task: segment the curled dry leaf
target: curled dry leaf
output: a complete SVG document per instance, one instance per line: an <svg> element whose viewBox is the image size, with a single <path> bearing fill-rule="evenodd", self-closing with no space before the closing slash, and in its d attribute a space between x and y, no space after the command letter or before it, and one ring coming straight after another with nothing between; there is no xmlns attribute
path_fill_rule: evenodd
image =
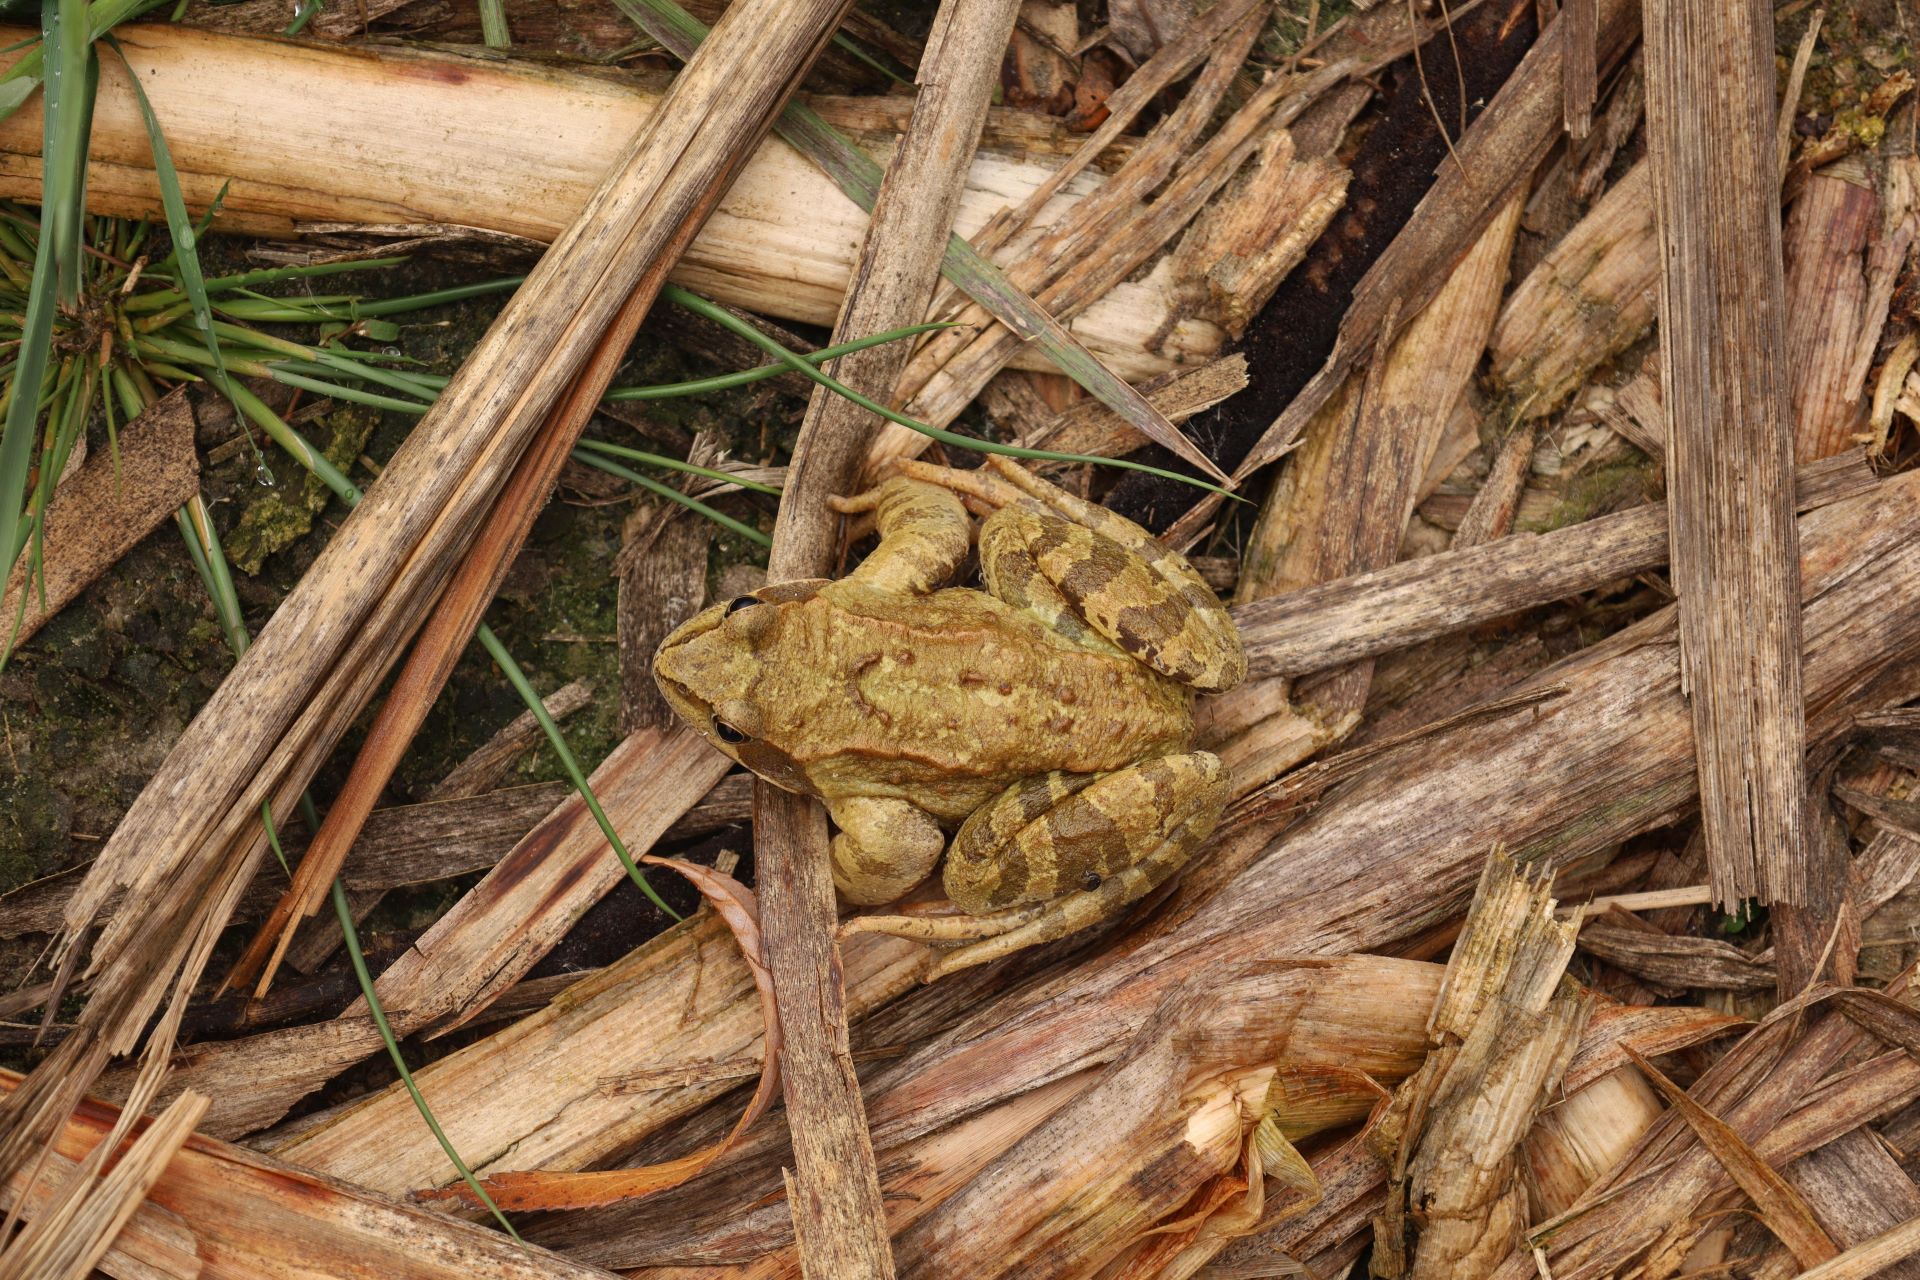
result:
<svg viewBox="0 0 1920 1280"><path fill-rule="evenodd" d="M640 862L670 868L690 881L730 929L752 974L765 1018L764 1052L759 1082L753 1097L732 1130L721 1141L677 1159L641 1168L580 1172L505 1171L488 1177L481 1183L502 1210L551 1210L592 1208L636 1199L680 1185L694 1177L731 1148L771 1105L778 1090L781 1025L770 972L765 960L756 899L753 891L725 873L685 861L647 855ZM414 1193L415 1200L446 1200L477 1204L477 1199L465 1184Z"/></svg>

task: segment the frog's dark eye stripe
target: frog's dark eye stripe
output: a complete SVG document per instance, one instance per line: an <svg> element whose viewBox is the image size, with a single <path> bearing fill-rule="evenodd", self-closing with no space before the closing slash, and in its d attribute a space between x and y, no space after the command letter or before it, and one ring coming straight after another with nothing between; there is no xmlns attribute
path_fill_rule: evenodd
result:
<svg viewBox="0 0 1920 1280"><path fill-rule="evenodd" d="M724 616L729 616L745 608L764 602L753 596L744 595L735 598L728 603Z"/></svg>
<svg viewBox="0 0 1920 1280"><path fill-rule="evenodd" d="M743 743L748 740L748 735L735 727L716 717L713 722L714 731L721 740L730 744L736 744Z"/></svg>

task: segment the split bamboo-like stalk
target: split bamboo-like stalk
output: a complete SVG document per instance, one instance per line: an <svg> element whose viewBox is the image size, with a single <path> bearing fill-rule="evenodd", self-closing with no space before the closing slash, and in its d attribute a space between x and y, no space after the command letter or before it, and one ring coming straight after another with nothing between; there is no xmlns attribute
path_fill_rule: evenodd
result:
<svg viewBox="0 0 1920 1280"><path fill-rule="evenodd" d="M260 806L284 813L368 698L445 583L537 429L642 279L677 250L739 168L832 29L844 4L829 0L750 0L736 8L607 176L582 214L547 254L345 524L177 744L110 839L67 911L68 946L75 946L119 889L139 906L106 920L91 955L92 995L73 1032L7 1101L0 1169L18 1169L49 1138L112 1056L149 1039L144 1072L158 1078L185 1003L264 847ZM165 1001L169 1014L148 1036L147 1023Z"/></svg>
<svg viewBox="0 0 1920 1280"><path fill-rule="evenodd" d="M470 1021L524 975L624 874L583 800L569 790L551 812L506 853L483 879L378 978L377 989L397 1034L438 1033ZM181 1050L168 1089L199 1088L215 1101L204 1128L221 1136L242 1136L278 1121L294 1103L379 1048L379 1034L358 1001L339 1017L324 1023L273 1030L238 1040L203 1043ZM670 731L641 731L616 748L589 780L604 810L637 855L712 788L732 763L685 727ZM484 1135L462 1142L461 1151L488 1151ZM118 1096L125 1082L109 1076L110 1092ZM758 1020L757 1008L749 997L746 1016ZM465 1137L455 1120L448 1122L458 1141ZM731 955L731 944L723 936L717 944Z"/></svg>
<svg viewBox="0 0 1920 1280"><path fill-rule="evenodd" d="M286 236L302 223L456 224L551 241L575 218L632 133L653 117L663 93L632 80L517 61L486 61L384 47L342 47L224 35L168 24L122 27L117 34L165 129L187 201L201 211L227 186L216 228ZM837 316L868 218L829 178L782 142L764 141L670 278L711 298L777 317L830 326ZM1203 319L1179 320L1165 280L1118 284L1077 318L1071 328L1111 369L1132 380L1213 357L1225 335ZM141 217L158 214L158 192L144 125L118 58L102 61L89 164L89 209ZM975 158L955 226L971 237L1001 206L1019 201L1050 177L1058 143L1007 127ZM38 199L42 126L37 98L0 124L0 196ZM892 127L874 139L883 149L898 133L898 113L825 104L822 113L853 128ZM1087 174L1067 185L1049 209L1061 213L1101 184ZM1044 354L1020 352L1019 367L1052 369ZM380 119L377 138L358 122ZM0 44L28 33L5 28Z"/></svg>
<svg viewBox="0 0 1920 1280"><path fill-rule="evenodd" d="M1403 562L1365 574L1302 588L1234 607L1253 675L1295 675L1322 670L1460 631L1530 608L1585 592L1667 562L1668 520L1663 506L1651 504L1541 534L1518 534L1489 543ZM1876 482L1862 455L1854 453L1825 460L1801 470L1797 506L1806 510L1865 492Z"/></svg>
<svg viewBox="0 0 1920 1280"><path fill-rule="evenodd" d="M1514 403L1513 414L1522 417L1546 416L1558 410L1595 369L1642 337L1652 324L1657 303L1658 261L1648 167L1644 160L1631 168L1526 276L1507 301L1491 340L1494 377Z"/></svg>
<svg viewBox="0 0 1920 1280"><path fill-rule="evenodd" d="M1481 1280L1503 1259L1512 1239L1529 1219L1518 1152L1547 1096L1558 1091L1588 1020L1592 999L1564 976L1578 927L1555 920L1549 884L1526 877L1505 854L1496 851L1488 861L1427 1027L1433 1047L1414 1076L1401 1086L1372 1140L1396 1169L1385 1212L1376 1222L1375 1275L1420 1280ZM1406 1255L1408 1225L1418 1227L1411 1258Z"/></svg>
<svg viewBox="0 0 1920 1280"><path fill-rule="evenodd" d="M1647 110L1650 175L1661 249L1660 334L1668 430L1673 582L1679 599L1682 668L1694 715L1710 881L1723 906L1753 898L1808 906L1814 872L1803 846L1804 752L1792 495L1793 444L1786 372L1786 295L1781 259L1771 17L1740 0L1677 3L1652 4L1646 19Z"/></svg>
<svg viewBox="0 0 1920 1280"><path fill-rule="evenodd" d="M1890 1010L1887 997L1904 994L1910 972L1890 987L1887 994L1818 988L1783 1004L1714 1064L1689 1091L1694 1102L1719 1118L1762 1162L1781 1167L1920 1095L1920 1071L1901 1049L1873 1056L1878 1038L1912 1043L1912 1009ZM1714 1215L1698 1212L1732 1190L1733 1178L1717 1156L1697 1141L1672 1110L1648 1129L1631 1154L1593 1185L1570 1210L1533 1228L1553 1276L1585 1280L1619 1272L1643 1252L1672 1266L1714 1225ZM1516 1250L1497 1274L1503 1280L1537 1275L1535 1256L1525 1247ZM1661 1170L1657 1179L1644 1176L1651 1166Z"/></svg>
<svg viewBox="0 0 1920 1280"><path fill-rule="evenodd" d="M836 891L829 869L826 812L818 799L786 793L763 780L755 783L755 846L763 935L785 1034L783 1087L798 1172L787 1188L805 1268L810 1275L891 1280L894 1270L872 1148L848 1039L846 998L836 937ZM1017 0L943 0L920 71L921 88L908 129L881 182L852 283L834 330L835 343L910 323L926 315L1017 9ZM837 519L830 500L857 487L867 440L881 423L878 416L822 386L815 387L799 434L777 518L768 574L774 582L828 574L837 555ZM853 354L837 363L836 377L876 402L890 399L909 352L894 343Z"/></svg>

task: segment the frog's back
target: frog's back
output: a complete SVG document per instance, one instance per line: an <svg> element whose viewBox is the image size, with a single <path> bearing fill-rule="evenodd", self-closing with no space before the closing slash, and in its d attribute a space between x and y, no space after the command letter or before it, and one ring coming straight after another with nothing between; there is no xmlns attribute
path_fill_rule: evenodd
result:
<svg viewBox="0 0 1920 1280"><path fill-rule="evenodd" d="M1014 781L1054 770L1102 772L1187 746L1192 729L1189 691L1123 655L1098 652L1074 644L983 592L959 588L911 599L843 583L783 612L760 703L769 739L795 761L821 796L898 795L947 820L957 820Z"/></svg>

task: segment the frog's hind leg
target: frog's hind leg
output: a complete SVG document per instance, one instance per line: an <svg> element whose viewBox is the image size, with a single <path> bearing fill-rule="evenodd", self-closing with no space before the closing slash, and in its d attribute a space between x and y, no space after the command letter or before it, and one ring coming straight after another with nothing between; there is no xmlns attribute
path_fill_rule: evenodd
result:
<svg viewBox="0 0 1920 1280"><path fill-rule="evenodd" d="M1115 915L1171 877L1213 829L1227 800L1227 772L1211 753L1195 752L1147 760L1125 769L1097 775L1052 774L1017 784L967 819L948 851L944 881L950 897L969 914L962 916L868 916L848 921L844 932L880 932L938 942L972 942L945 955L928 975L928 980L1070 934Z"/></svg>
<svg viewBox="0 0 1920 1280"><path fill-rule="evenodd" d="M1226 608L1182 554L1161 544L1137 524L1096 504L1085 501L1001 458L989 458L990 472L958 472L921 463L901 464L912 476L944 485L992 510L980 533L981 570L990 591L1011 605L1030 610L1067 635L1080 639L1091 631L1162 674L1207 693L1223 692L1243 679L1247 664L1237 630Z"/></svg>
<svg viewBox="0 0 1920 1280"><path fill-rule="evenodd" d="M846 579L889 592L919 595L929 593L952 579L966 559L971 545L971 521L959 498L945 488L904 477L893 477L876 488L850 498L829 498L829 504L844 515L873 511L880 544Z"/></svg>

